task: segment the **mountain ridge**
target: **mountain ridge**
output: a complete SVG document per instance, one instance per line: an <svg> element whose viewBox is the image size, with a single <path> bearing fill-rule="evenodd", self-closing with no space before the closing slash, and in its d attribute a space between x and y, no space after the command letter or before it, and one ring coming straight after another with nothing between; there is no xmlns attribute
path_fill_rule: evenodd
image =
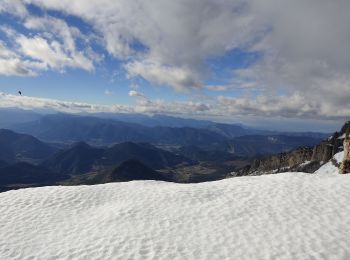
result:
<svg viewBox="0 0 350 260"><path fill-rule="evenodd" d="M45 143L30 135L26 134L20 134L7 129L0 129L0 147L1 145L0 154L0 160L11 162L25 161L29 162L38 163L42 161L51 155L56 152L56 148L50 145Z"/></svg>
<svg viewBox="0 0 350 260"><path fill-rule="evenodd" d="M190 164L194 162L186 158L158 148L149 144L128 142L112 145L114 146L103 148L97 148L83 142L79 142L66 149L62 150L45 161L42 165L53 171L74 175L86 173L110 168L130 159L134 159L139 161L152 169L162 169L177 166L175 165L186 163Z"/></svg>
<svg viewBox="0 0 350 260"><path fill-rule="evenodd" d="M311 147L306 147L300 148L287 152L255 159L251 164L231 174L232 176L257 175L290 171L298 172L297 171L313 173L319 169L324 164L333 158L334 155L341 151L346 132L350 131L350 120L342 126L341 130L334 133L328 138L323 140L318 144Z"/></svg>

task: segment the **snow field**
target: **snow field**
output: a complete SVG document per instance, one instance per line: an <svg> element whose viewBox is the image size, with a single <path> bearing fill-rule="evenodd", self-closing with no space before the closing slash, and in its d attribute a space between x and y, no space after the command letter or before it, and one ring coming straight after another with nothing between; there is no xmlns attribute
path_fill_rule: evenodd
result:
<svg viewBox="0 0 350 260"><path fill-rule="evenodd" d="M197 184L179 184L151 181L116 183L92 186L60 187L43 187L0 193L0 259L350 259L350 175L337 175L334 166L326 164L316 174L294 173L286 173L260 176L238 177L221 181Z"/></svg>

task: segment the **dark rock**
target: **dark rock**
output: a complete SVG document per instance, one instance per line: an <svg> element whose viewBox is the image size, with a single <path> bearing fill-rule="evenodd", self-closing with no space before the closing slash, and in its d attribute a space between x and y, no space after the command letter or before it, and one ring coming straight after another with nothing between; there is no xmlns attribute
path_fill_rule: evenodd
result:
<svg viewBox="0 0 350 260"><path fill-rule="evenodd" d="M312 147L299 148L290 152L254 159L250 166L240 169L235 175L239 176L246 175L252 175L274 173L289 171L297 172L298 171L312 173L319 169L323 164L331 160L336 153L342 151L345 133L350 130L350 121L345 123L340 132L336 132L326 140L321 141L321 143Z"/></svg>
<svg viewBox="0 0 350 260"><path fill-rule="evenodd" d="M251 165L240 170L240 175L254 175L264 173L272 173L281 172L285 171L311 160L312 154L312 148L304 147L290 152L259 158L254 160Z"/></svg>

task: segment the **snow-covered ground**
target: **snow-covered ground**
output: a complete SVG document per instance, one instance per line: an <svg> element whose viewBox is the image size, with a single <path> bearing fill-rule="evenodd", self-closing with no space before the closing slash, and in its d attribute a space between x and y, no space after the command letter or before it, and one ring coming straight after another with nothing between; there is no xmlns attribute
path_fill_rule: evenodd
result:
<svg viewBox="0 0 350 260"><path fill-rule="evenodd" d="M197 184L178 184L150 181L119 183L91 186L34 188L0 193L0 259L205 259L350 259L350 175L337 175L337 170L332 164L326 164L317 174L289 173L251 177L239 177L216 182Z"/></svg>

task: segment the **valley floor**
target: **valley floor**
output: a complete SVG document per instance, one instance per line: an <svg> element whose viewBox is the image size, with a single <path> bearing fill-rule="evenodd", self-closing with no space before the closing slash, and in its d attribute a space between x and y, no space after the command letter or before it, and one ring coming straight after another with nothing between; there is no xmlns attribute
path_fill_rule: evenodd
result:
<svg viewBox="0 0 350 260"><path fill-rule="evenodd" d="M92 186L30 188L0 194L0 259L7 259L213 259L350 259L350 175L338 175L335 167L328 163L315 174L287 173L254 177L242 177L213 182L197 184L180 184L150 181L114 183Z"/></svg>

